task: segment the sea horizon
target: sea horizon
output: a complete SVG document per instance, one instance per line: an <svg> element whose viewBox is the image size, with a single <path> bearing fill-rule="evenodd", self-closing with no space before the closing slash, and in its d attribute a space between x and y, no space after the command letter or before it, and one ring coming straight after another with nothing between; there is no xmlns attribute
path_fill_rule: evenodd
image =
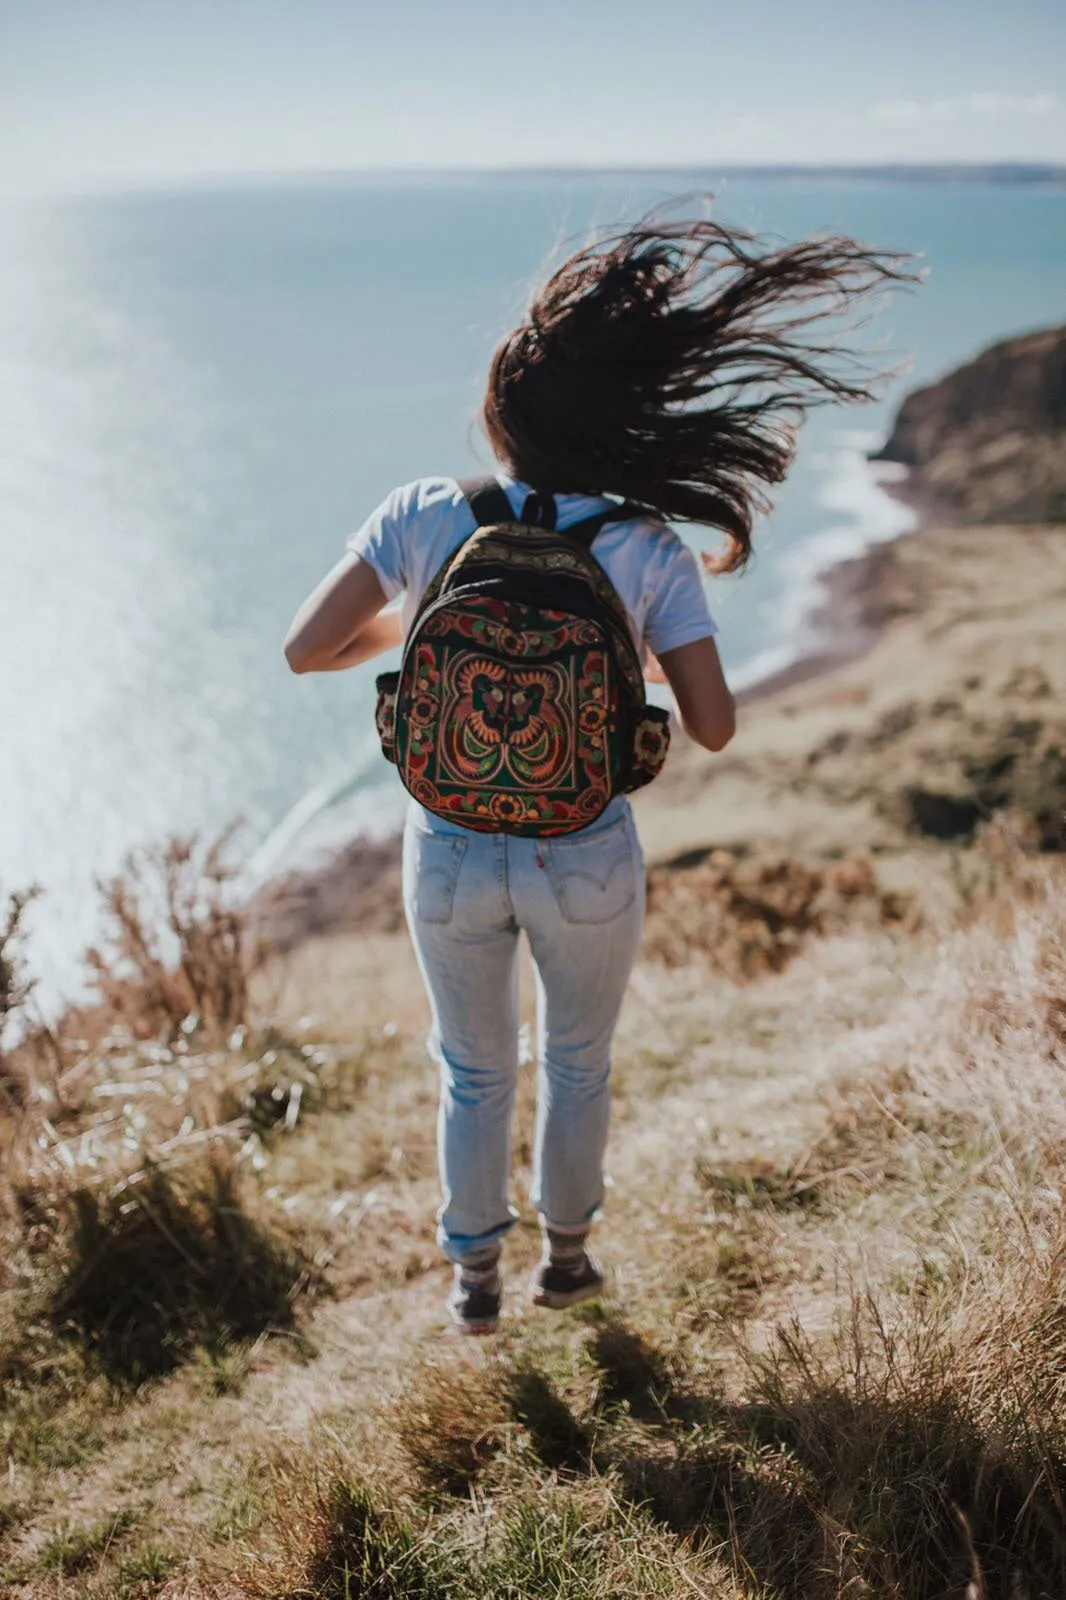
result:
<svg viewBox="0 0 1066 1600"><path fill-rule="evenodd" d="M950 186L977 184L1012 187L1066 187L1066 162L1033 159L945 161L882 161L863 163L813 162L701 162L689 164L516 163L495 165L427 163L216 169L210 171L87 179L69 185L36 183L25 189L0 190L0 203L25 203L189 193L293 184L329 186L370 179L393 181L457 180L504 181L519 179L571 181L630 180L656 184L663 180L783 182L835 181L898 184L915 183Z"/></svg>

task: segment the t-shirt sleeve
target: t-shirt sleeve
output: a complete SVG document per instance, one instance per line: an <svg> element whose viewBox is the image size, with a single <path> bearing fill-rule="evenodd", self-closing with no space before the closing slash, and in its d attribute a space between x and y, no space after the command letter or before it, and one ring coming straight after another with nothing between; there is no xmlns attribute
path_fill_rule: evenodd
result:
<svg viewBox="0 0 1066 1600"><path fill-rule="evenodd" d="M347 541L347 549L367 562L374 570L388 599L392 600L406 588L409 580L406 568L404 535L409 521L409 485L394 489Z"/></svg>
<svg viewBox="0 0 1066 1600"><path fill-rule="evenodd" d="M657 656L703 638L714 636L718 630L708 608L700 565L693 551L673 534L669 539L664 561L654 584L644 624L644 637L647 647Z"/></svg>

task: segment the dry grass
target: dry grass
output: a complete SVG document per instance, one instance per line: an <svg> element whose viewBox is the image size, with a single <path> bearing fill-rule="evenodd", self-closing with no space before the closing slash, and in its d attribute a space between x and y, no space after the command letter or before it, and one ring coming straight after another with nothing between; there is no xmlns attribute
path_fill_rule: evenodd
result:
<svg viewBox="0 0 1066 1600"><path fill-rule="evenodd" d="M408 1520L392 1509L381 1510L369 1487L341 1466L330 1473L298 1461L293 1469L276 1468L274 1491L279 1501L278 1548L264 1555L257 1553L247 1560L243 1586L246 1593L263 1598L285 1596L285 1600L399 1600L433 1600L445 1591L435 1580L434 1568L440 1567L432 1549L421 1546Z"/></svg>
<svg viewBox="0 0 1066 1600"><path fill-rule="evenodd" d="M1066 1175L1066 1051L1061 1019L1066 988L1066 877L1060 871L1034 872L1023 862L1017 876L976 914L970 906L956 929L943 931L921 987L900 1006L888 1036L872 1036L855 1052L855 1087L842 1097L835 1115L838 1140L851 1122L851 1155L877 1163L876 1150L892 1149L897 1160L908 1155L935 1188L938 1162L952 1187L965 1177L963 1207L992 1208L1004 1219L1024 1219L1027 1229L1053 1225Z"/></svg>
<svg viewBox="0 0 1066 1600"><path fill-rule="evenodd" d="M616 1600L629 1596L658 1600L684 1592L709 1595L714 1600L740 1600L740 1593L722 1564L686 1549L604 1481L576 1487L519 1477L498 1501L474 1499L465 1507L431 1518L420 1507L390 1503L342 1459L336 1459L312 1472L305 1461L288 1462L274 1490L279 1505L269 1547L248 1554L241 1578L242 1592L264 1600L482 1600Z"/></svg>
<svg viewBox="0 0 1066 1600"><path fill-rule="evenodd" d="M233 829L211 841L175 835L160 849L130 853L121 873L99 885L102 898L104 941L85 955L99 1001L96 1010L109 1024L120 1023L137 1038L174 1039L188 1022L220 1039L251 1023L250 978L265 955L246 910L236 899L232 888L236 870L229 860Z"/></svg>
<svg viewBox="0 0 1066 1600"><path fill-rule="evenodd" d="M569 1426L586 1446L565 1464L575 1511L584 1515L605 1489L680 1561L691 1551L707 1552L727 1568L713 1592L839 1600L858 1593L899 1600L939 1600L943 1596L1049 1600L1066 1586L1066 1424L1060 1255L1036 1269L1028 1262L1005 1297L1003 1284L988 1283L980 1317L962 1319L950 1305L916 1298L889 1320L874 1299L858 1299L845 1311L829 1344L819 1345L797 1325L780 1330L766 1354L748 1353L744 1390L733 1394L715 1382L695 1349L655 1344L615 1318L571 1355ZM515 1384L505 1364L489 1364L450 1395L434 1384L436 1419L453 1452L464 1431L472 1452L485 1406L511 1411L511 1431L497 1432L495 1458L479 1460L480 1494L463 1485L466 1509L431 1518L428 1524L445 1547L489 1505L497 1522L542 1516L561 1466L542 1446L541 1411L521 1416L514 1404ZM616 1550L607 1547L582 1575L592 1593L612 1569ZM423 1439L413 1480L417 1496L427 1493ZM539 1387L560 1405L559 1380L541 1369ZM401 1421L425 1402L419 1393L395 1410ZM581 1382L586 1362L596 1371L595 1383Z"/></svg>
<svg viewBox="0 0 1066 1600"><path fill-rule="evenodd" d="M28 909L41 891L35 886L27 890L11 892L0 918L0 1114L15 1114L25 1102L27 1087L25 1075L18 1058L43 1037L50 1043L50 1036L38 1018L30 1016L30 1003L36 985L30 970L26 916Z"/></svg>
<svg viewBox="0 0 1066 1600"><path fill-rule="evenodd" d="M509 1418L508 1409L498 1385L486 1379L486 1368L474 1354L466 1359L460 1356L443 1361L426 1361L410 1375L406 1403L398 1412L395 1425L396 1438L420 1488L430 1496L463 1496L506 1442Z"/></svg>
<svg viewBox="0 0 1066 1600"><path fill-rule="evenodd" d="M254 1029L223 1042L197 1026L150 1042L118 1027L81 1049L65 1035L63 1071L26 1079L27 1098L3 1120L9 1173L0 1327L6 1381L0 1406L0 1452L11 1465L0 1499L0 1577L17 1597L253 1594L271 1600L341 1596L662 1596L697 1592L723 1600L1049 1600L1066 1592L1066 1318L1063 1196L1066 895L1057 875L991 840L962 867L953 922L886 937L876 890L844 896L845 939L820 942L812 920L786 969L708 988L703 945L686 967L647 969L647 1003L631 1009L621 1042L615 1170L628 1176L610 1196L603 1242L619 1267L616 1298L555 1320L509 1309L498 1340L474 1346L439 1342L434 1317L446 1283L433 1244L432 1086L419 1039L398 1032L297 1045ZM734 1068L716 1137L694 1137L709 1082L733 1053ZM307 1335L304 1365L286 1364L259 1335L288 1326ZM763 890L798 895L796 920L810 917L812 880L770 872ZM190 1458L178 1485L144 1471L150 1454ZM807 1067L828 1052L815 1100ZM508 1249L515 1258L536 1243L520 1229ZM515 1152L524 1161L529 1082ZM313 1304L317 1284L344 1298ZM880 979L862 966L895 963Z"/></svg>
<svg viewBox="0 0 1066 1600"><path fill-rule="evenodd" d="M835 1596L852 1591L922 1598L968 1592L981 1596L1059 1594L1066 1588L1066 1455L1060 1248L1051 1262L1025 1261L1009 1284L988 1280L979 1305L961 1308L918 1295L890 1320L874 1300L859 1301L842 1321L831 1349L820 1349L799 1326L781 1331L768 1355L752 1361L745 1420L758 1443L788 1453L793 1508L775 1516L756 1494L746 1512L744 1547L749 1562L776 1582L789 1557L789 1528L807 1521L813 1555L805 1594Z"/></svg>
<svg viewBox="0 0 1066 1600"><path fill-rule="evenodd" d="M811 865L786 856L747 857L741 851L718 850L691 854L650 871L647 925L643 949L649 958L675 967L689 964L697 953L714 969L737 983L782 970L810 938L823 937L855 923L896 925L913 916L913 909L899 893L879 887L872 864L865 856Z"/></svg>
<svg viewBox="0 0 1066 1600"><path fill-rule="evenodd" d="M25 891L9 893L0 928L0 1052L4 1047L11 1025L23 1011L35 986L28 970L27 942L25 924L26 911L40 892L36 887Z"/></svg>

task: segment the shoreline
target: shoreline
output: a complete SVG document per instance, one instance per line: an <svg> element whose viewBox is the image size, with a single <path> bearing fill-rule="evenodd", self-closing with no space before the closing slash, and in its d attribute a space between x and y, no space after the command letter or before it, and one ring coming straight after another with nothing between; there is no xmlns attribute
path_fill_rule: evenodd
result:
<svg viewBox="0 0 1066 1600"><path fill-rule="evenodd" d="M853 498L825 497L826 509L848 511L857 538L854 547L800 572L799 581L809 587L805 606L792 626L798 637L797 653L734 692L738 707L753 705L860 658L876 641L884 624L883 577L889 559L885 553L936 520L935 508L913 493L907 493L910 472L891 463L888 471L879 470L874 454L864 447L858 451L867 490L873 489L873 501L858 505ZM895 512L885 524L885 510L878 510L878 499L889 503Z"/></svg>
<svg viewBox="0 0 1066 1600"><path fill-rule="evenodd" d="M883 579L897 546L921 532L924 521L889 540L876 542L857 554L837 560L817 576L821 595L807 618L814 637L810 646L791 662L735 692L737 709L764 703L797 686L806 683L864 657L877 641L891 615L883 590Z"/></svg>

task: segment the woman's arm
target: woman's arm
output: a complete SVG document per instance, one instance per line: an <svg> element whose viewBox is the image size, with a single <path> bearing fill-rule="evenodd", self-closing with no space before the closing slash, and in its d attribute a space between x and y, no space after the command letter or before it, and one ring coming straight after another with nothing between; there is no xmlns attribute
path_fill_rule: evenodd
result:
<svg viewBox="0 0 1066 1600"><path fill-rule="evenodd" d="M706 637L662 654L659 661L674 696L682 725L688 735L702 746L712 751L721 751L735 733L735 705L733 696L726 683L714 639Z"/></svg>
<svg viewBox="0 0 1066 1600"><path fill-rule="evenodd" d="M357 555L349 554L339 562L300 607L286 636L284 650L288 663L295 673L341 670L359 664L403 642L399 612L381 614L387 598L372 566Z"/></svg>

